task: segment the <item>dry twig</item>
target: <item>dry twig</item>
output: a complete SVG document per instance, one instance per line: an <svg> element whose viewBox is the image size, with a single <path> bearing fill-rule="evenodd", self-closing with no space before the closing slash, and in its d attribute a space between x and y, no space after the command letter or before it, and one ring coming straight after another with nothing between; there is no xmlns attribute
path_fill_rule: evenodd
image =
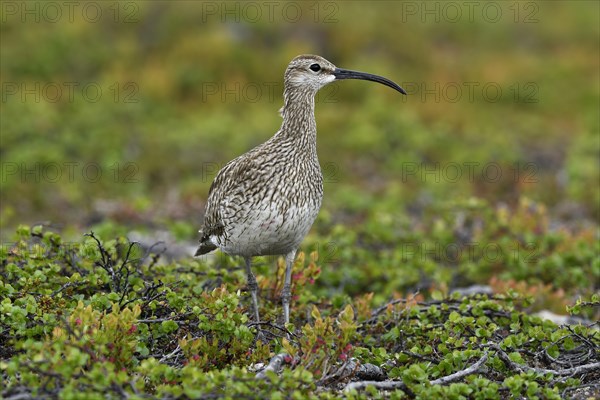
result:
<svg viewBox="0 0 600 400"><path fill-rule="evenodd" d="M430 385L443 385L454 382L467 376L476 373L488 359L487 351L476 363L465 369L444 377L431 381L430 380ZM347 391L354 389L362 389L368 386L373 386L377 389L384 390L390 390L406 388L406 384L403 381L399 380L397 381L386 381L382 382L372 381L366 381L352 382L347 385L345 389Z"/></svg>
<svg viewBox="0 0 600 400"><path fill-rule="evenodd" d="M266 378L266 372L271 371L278 373L281 369L283 363L286 362L286 358L291 356L286 353L280 353L273 357L267 366L261 371L256 374L256 379L262 379Z"/></svg>

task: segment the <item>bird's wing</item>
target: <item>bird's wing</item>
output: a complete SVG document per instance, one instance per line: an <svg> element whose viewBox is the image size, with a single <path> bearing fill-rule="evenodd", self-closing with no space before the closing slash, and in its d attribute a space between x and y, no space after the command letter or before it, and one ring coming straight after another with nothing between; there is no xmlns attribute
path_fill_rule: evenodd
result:
<svg viewBox="0 0 600 400"><path fill-rule="evenodd" d="M218 173L210 187L206 209L201 241L208 240L210 236L223 234L225 226L225 222L223 216L224 210L233 205L243 202L248 192L253 184L264 171L259 160L247 153L234 159L225 165Z"/></svg>

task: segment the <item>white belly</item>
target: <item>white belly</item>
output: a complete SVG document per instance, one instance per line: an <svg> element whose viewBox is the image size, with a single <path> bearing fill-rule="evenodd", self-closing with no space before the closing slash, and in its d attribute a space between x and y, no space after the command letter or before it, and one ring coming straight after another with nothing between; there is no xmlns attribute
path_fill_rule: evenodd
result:
<svg viewBox="0 0 600 400"><path fill-rule="evenodd" d="M283 212L279 209L267 207L258 207L246 214L241 222L238 218L236 225L229 227L225 226L225 234L211 239L224 252L234 255L249 256L285 254L297 248L310 229L319 211L319 206L313 207L289 207Z"/></svg>

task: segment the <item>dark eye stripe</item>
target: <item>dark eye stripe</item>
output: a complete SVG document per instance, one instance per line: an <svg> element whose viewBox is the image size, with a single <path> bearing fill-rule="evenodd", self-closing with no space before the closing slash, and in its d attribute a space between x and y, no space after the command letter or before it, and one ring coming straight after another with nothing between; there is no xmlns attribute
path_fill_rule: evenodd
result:
<svg viewBox="0 0 600 400"><path fill-rule="evenodd" d="M321 69L320 65L316 63L314 64L313 64L309 67L312 71L317 72Z"/></svg>

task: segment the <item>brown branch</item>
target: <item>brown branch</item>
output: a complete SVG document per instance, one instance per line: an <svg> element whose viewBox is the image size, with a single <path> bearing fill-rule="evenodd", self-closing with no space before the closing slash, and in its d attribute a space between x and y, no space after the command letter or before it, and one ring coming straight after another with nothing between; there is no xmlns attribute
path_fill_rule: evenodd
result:
<svg viewBox="0 0 600 400"><path fill-rule="evenodd" d="M283 326L281 326L274 324L270 322L253 322L246 325L250 328L255 327L256 327L258 331L265 331L259 327L261 326L265 326L276 329L280 331L286 335L284 336L276 335L271 332L268 332L275 336L281 337L285 337L291 340L292 337L297 338L298 336Z"/></svg>
<svg viewBox="0 0 600 400"><path fill-rule="evenodd" d="M431 385L444 385L458 380L469 375L476 373L483 365L487 361L488 357L488 353L486 351L484 354L476 363L464 370L459 371L453 374L435 380L430 382Z"/></svg>
<svg viewBox="0 0 600 400"><path fill-rule="evenodd" d="M510 359L507 353L502 350L498 345L494 344L488 347L496 351L498 356L504 363L508 367L512 370L515 370L519 372L532 372L540 374L549 374L561 376L572 375L577 375L597 370L600 371L600 362L586 364L571 368L554 370L552 369L536 368L525 365L518 364Z"/></svg>
<svg viewBox="0 0 600 400"><path fill-rule="evenodd" d="M175 357L177 355L182 352L182 350L179 345L169 354L163 356L159 361L159 363L162 363L166 361L171 358Z"/></svg>
<svg viewBox="0 0 600 400"><path fill-rule="evenodd" d="M391 306L401 303L406 303L414 300L419 293L418 291L409 296L411 297L406 299L402 298L393 300L381 306L372 312L371 315L372 318L377 316L387 309L390 305Z"/></svg>
<svg viewBox="0 0 600 400"><path fill-rule="evenodd" d="M177 323L184 323L188 322L187 320L168 318L160 318L158 319L139 319L138 318L137 323L161 323L167 321L173 321ZM181 317L186 317L191 313L187 313L180 316Z"/></svg>
<svg viewBox="0 0 600 400"><path fill-rule="evenodd" d="M354 376L364 380L382 381L386 379L386 373L379 367L373 364L367 363L359 363L356 359L352 358L346 362L334 373L321 379L320 381L329 383L334 380L339 381Z"/></svg>

